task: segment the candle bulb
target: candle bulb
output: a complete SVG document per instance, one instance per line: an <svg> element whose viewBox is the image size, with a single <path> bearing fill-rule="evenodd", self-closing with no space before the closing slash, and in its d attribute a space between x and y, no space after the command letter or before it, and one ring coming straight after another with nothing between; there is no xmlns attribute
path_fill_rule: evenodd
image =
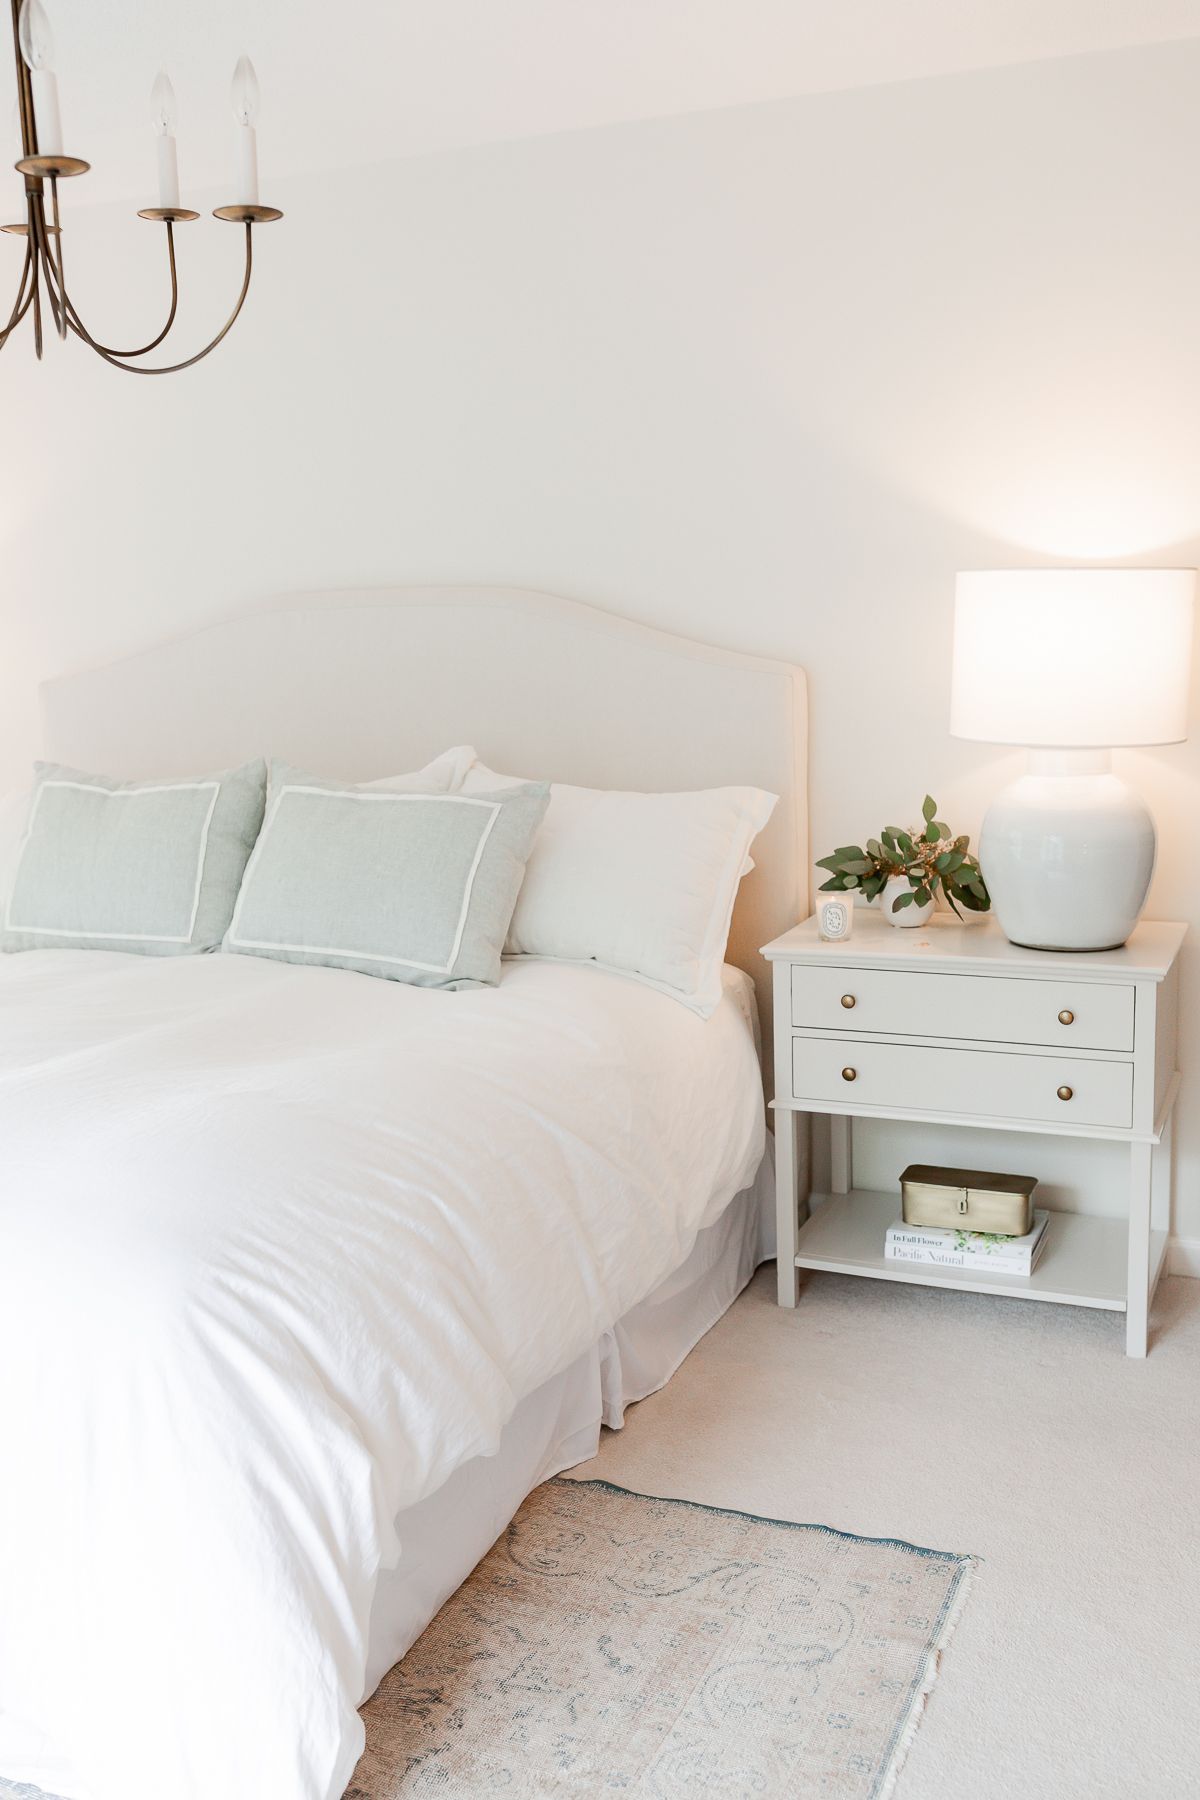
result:
<svg viewBox="0 0 1200 1800"><path fill-rule="evenodd" d="M258 83L252 63L244 54L237 63L232 81L231 96L234 113L239 125L239 169L238 202L243 205L257 205L259 201L256 136L255 125L259 102Z"/></svg>
<svg viewBox="0 0 1200 1800"><path fill-rule="evenodd" d="M18 35L22 56L30 72L39 155L57 155L62 153L62 134L56 77L53 72L53 39L47 15L39 0L22 0L19 18Z"/></svg>
<svg viewBox="0 0 1200 1800"><path fill-rule="evenodd" d="M156 135L158 186L158 204L161 209L179 209L180 203L176 141L174 133L177 120L177 106L172 84L164 71L159 71L150 94L151 115Z"/></svg>

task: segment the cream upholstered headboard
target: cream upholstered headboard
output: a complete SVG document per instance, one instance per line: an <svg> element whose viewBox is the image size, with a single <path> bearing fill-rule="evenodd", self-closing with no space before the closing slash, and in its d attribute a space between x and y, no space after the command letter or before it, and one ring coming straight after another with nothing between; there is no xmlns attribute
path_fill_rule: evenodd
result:
<svg viewBox="0 0 1200 1800"><path fill-rule="evenodd" d="M778 793L781 802L752 850L757 867L741 886L729 956L756 978L765 1028L770 1023L770 983L758 948L808 912L805 676L799 668L694 643L562 598L513 588L443 587L368 589L289 596L100 668L53 681L42 687L45 754L51 759L124 777L172 775L232 765L258 755L274 755L317 772L358 780L416 767L453 743L472 743L493 768L584 785L659 790L751 783Z"/></svg>

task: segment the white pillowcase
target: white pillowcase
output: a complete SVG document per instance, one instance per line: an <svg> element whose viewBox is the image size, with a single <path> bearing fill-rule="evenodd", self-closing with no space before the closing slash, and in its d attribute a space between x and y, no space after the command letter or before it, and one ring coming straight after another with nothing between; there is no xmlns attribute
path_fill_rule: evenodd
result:
<svg viewBox="0 0 1200 1800"><path fill-rule="evenodd" d="M459 791L467 774L478 759L472 746L459 746L446 751L420 770L412 773L380 778L367 783L358 784L364 791L399 792L428 792L445 793Z"/></svg>
<svg viewBox="0 0 1200 1800"><path fill-rule="evenodd" d="M772 814L778 797L750 786L661 794L591 789L553 784L547 813L535 840L506 944L506 953L597 965L634 977L676 998L703 1017L710 1016L721 999L723 962L738 885L746 869L750 844ZM464 778L462 793L485 793L519 782L476 763Z"/></svg>

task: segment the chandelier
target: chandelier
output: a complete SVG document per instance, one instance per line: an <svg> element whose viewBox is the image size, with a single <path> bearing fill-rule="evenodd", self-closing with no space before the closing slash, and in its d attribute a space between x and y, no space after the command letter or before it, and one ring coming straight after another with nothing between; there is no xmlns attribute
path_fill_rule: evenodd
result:
<svg viewBox="0 0 1200 1800"><path fill-rule="evenodd" d="M178 292L174 227L198 219L199 213L180 206L175 137L176 99L165 73L159 73L150 96L157 143L159 206L140 210L139 217L165 225L171 300L166 322L154 338L136 349L116 349L95 339L85 326L66 287L58 183L88 172L89 163L64 153L50 27L41 0L11 0L22 156L14 166L24 178L25 219L0 226L0 231L25 240L24 258L16 298L6 323L0 329L1 350L26 317L31 314L35 354L42 358L46 311L57 334L64 342L71 332L111 366L145 376L184 370L203 359L226 337L242 310L251 283L253 226L282 218L280 210L259 204L255 122L258 106L258 85L252 64L243 55L236 66L232 87L233 109L239 125L239 201L215 209L214 217L244 226L245 258L242 285L231 315L208 344L183 360L155 366L140 361L163 344L176 320Z"/></svg>

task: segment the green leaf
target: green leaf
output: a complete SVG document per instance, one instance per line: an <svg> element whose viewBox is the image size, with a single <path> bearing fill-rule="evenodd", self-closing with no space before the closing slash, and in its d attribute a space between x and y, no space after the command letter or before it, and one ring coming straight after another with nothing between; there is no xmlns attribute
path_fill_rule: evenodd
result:
<svg viewBox="0 0 1200 1800"><path fill-rule="evenodd" d="M938 833L936 827L930 824L922 835L921 841L928 844L932 844L938 841Z"/></svg>
<svg viewBox="0 0 1200 1800"><path fill-rule="evenodd" d="M913 900L917 905L922 906L927 905L930 901L932 896L928 887L923 884L915 889L912 896Z"/></svg>
<svg viewBox="0 0 1200 1800"><path fill-rule="evenodd" d="M863 854L862 848L857 845L844 845L836 848L833 854L837 859L854 858L860 858Z"/></svg>
<svg viewBox="0 0 1200 1800"><path fill-rule="evenodd" d="M947 824L942 821L935 821L935 828L939 838L948 839L950 836L950 830Z"/></svg>
<svg viewBox="0 0 1200 1800"><path fill-rule="evenodd" d="M887 877L882 874L875 874L865 879L862 884L862 891L868 899L873 899L882 889L886 884Z"/></svg>
<svg viewBox="0 0 1200 1800"><path fill-rule="evenodd" d="M895 834L897 844L906 858L911 859L914 853L914 845L912 837L906 832L897 830Z"/></svg>
<svg viewBox="0 0 1200 1800"><path fill-rule="evenodd" d="M981 879L974 878L966 884L969 890L978 898L986 902L989 898L986 887Z"/></svg>
<svg viewBox="0 0 1200 1800"><path fill-rule="evenodd" d="M866 848L869 855L876 860L882 860L883 852L879 840L872 838L867 840Z"/></svg>
<svg viewBox="0 0 1200 1800"><path fill-rule="evenodd" d="M835 873L839 866L839 859L835 854L817 859L815 866Z"/></svg>
<svg viewBox="0 0 1200 1800"><path fill-rule="evenodd" d="M892 911L898 911L912 904L914 898L913 894L911 891L898 895L892 903Z"/></svg>
<svg viewBox="0 0 1200 1800"><path fill-rule="evenodd" d="M821 884L819 890L821 892L842 891L842 884L840 879L836 876Z"/></svg>
<svg viewBox="0 0 1200 1800"><path fill-rule="evenodd" d="M943 890L948 904L955 916L961 919L961 914L957 905L955 894L949 885L943 882Z"/></svg>
<svg viewBox="0 0 1200 1800"><path fill-rule="evenodd" d="M847 873L842 877L844 889L849 890L856 889L859 885L858 875Z"/></svg>
<svg viewBox="0 0 1200 1800"><path fill-rule="evenodd" d="M924 799L922 807L922 814L927 825L935 819L937 810L936 804L932 797L927 794Z"/></svg>
<svg viewBox="0 0 1200 1800"><path fill-rule="evenodd" d="M841 864L843 871L847 873L859 876L871 873L874 866L873 859L859 857L854 859L849 859Z"/></svg>

